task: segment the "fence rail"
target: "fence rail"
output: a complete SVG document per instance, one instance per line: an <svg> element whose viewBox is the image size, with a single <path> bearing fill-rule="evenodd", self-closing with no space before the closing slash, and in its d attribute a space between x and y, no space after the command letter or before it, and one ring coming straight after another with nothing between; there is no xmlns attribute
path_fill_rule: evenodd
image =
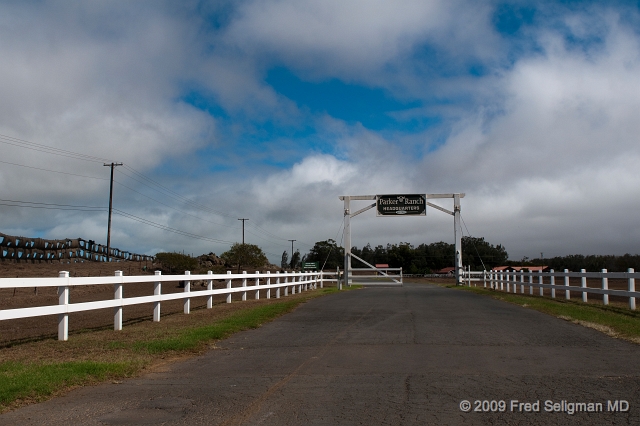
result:
<svg viewBox="0 0 640 426"><path fill-rule="evenodd" d="M476 287L478 282L482 282L484 287L496 290L516 293L520 286L520 293L524 294L527 286L530 295L534 295L534 288L539 289L539 295L544 296L544 289L549 289L552 298L556 298L556 291L565 291L565 299L570 300L572 292L580 293L583 302L588 302L588 293L602 295L603 305L609 305L609 296L616 296L627 298L630 310L636 310L636 299L640 294L635 288L635 280L640 277L640 273L636 273L633 268L629 268L627 272L608 272L605 268L600 272L587 272L583 269L580 273L566 270L559 272L552 270L548 272L525 272L521 271L515 272L477 271L464 270L463 280L469 287L473 282ZM609 289L609 279L625 280L627 284L627 290L615 289ZM600 283L600 288L588 287L587 279L597 279ZM580 279L580 286L570 285L570 278ZM562 284L556 284L556 279L561 279Z"/></svg>
<svg viewBox="0 0 640 426"><path fill-rule="evenodd" d="M69 321L69 313L109 308L114 308L114 330L122 330L123 307L127 306L154 302L153 322L160 322L161 302L180 299L184 300L184 313L189 315L191 299L197 297L207 297L207 309L213 308L213 295L226 295L226 303L231 303L233 293L241 293L242 301L247 300L247 293L254 292L254 299L259 299L261 291L266 291L266 299L271 298L271 290L275 290L275 298L280 298L282 293L286 296L319 287L323 288L325 282L336 281L331 279L325 279L324 275L335 275L335 273L313 272L304 272L276 273L264 272L232 274L230 270L225 274L190 274L189 270L183 275L163 275L157 270L155 275L135 276L124 276L122 271L116 271L115 275L110 277L70 277L68 271L61 271L58 278L0 278L0 289L9 288L23 288L58 287L58 304L54 305L0 310L0 320L8 320L58 314L58 340L68 341ZM70 288L88 285L114 285L114 299L77 303L70 303ZM124 298L124 284L154 282L154 291L153 295ZM172 293L162 294L162 282L184 282L184 291L180 293ZM206 281L207 290L191 291L191 281ZM226 288L213 289L213 280L225 280ZM232 280L241 280L241 287L232 287Z"/></svg>

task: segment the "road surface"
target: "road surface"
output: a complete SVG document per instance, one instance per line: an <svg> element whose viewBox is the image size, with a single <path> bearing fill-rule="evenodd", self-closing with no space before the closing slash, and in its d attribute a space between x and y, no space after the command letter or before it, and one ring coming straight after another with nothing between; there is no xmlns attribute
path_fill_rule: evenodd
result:
<svg viewBox="0 0 640 426"><path fill-rule="evenodd" d="M309 301L291 313L258 329L236 334L202 356L170 366L160 371L120 383L79 389L64 396L0 416L0 424L56 424L119 425L134 424L219 425L375 425L478 424L640 424L640 347L538 312L460 290L421 284L406 284L402 287L376 287L339 293ZM472 412L461 411L465 400L471 403ZM597 409L603 404L601 412L575 412L579 409ZM476 407L489 412L473 412Z"/></svg>

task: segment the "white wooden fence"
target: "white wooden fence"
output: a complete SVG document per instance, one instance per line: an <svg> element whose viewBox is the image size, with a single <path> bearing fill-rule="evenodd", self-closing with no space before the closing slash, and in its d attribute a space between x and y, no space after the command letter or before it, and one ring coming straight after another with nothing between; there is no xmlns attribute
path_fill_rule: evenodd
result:
<svg viewBox="0 0 640 426"><path fill-rule="evenodd" d="M640 297L640 292L636 292L635 285L635 279L640 277L640 273L636 273L633 268L629 268L627 272L607 272L606 268L599 272L587 272L583 269L579 272L571 272L566 269L562 272L556 272L552 269L548 272L521 272L470 271L465 269L463 277L463 281L469 286L482 282L484 287L496 290L517 293L518 287L520 288L520 293L524 294L527 287L530 295L534 295L534 288L538 289L541 297L545 288L550 289L551 297L555 299L557 290L565 292L565 299L570 300L572 292L580 293L583 302L588 302L588 293L602 295L603 305L609 305L609 296L619 296L628 298L628 303L631 310L636 310L636 297ZM621 279L627 281L627 290L609 289L609 279ZM587 287L587 278L600 280L600 288ZM570 278L580 278L580 286L570 285ZM556 285L556 279L562 283Z"/></svg>
<svg viewBox="0 0 640 426"><path fill-rule="evenodd" d="M232 293L240 293L243 301L247 299L247 293L255 292L254 297L258 300L261 290L266 292L266 298L271 298L274 289L276 298L280 298L282 293L286 296L319 287L323 288L325 280L322 272L302 272L278 273L263 272L234 274L229 271L225 274L213 274L210 270L208 274L192 275L188 271L183 275L161 275L160 271L156 271L155 275L135 276L124 276L121 271L116 271L115 276L109 277L70 277L69 272L61 271L58 278L0 278L0 288L21 288L58 287L58 304L54 305L0 310L0 320L6 320L58 314L58 340L68 341L69 313L108 308L114 308L114 330L122 330L123 306L150 303L154 303L153 321L160 322L161 302L172 300L183 299L184 313L189 315L191 299L197 297L207 297L207 309L213 308L213 295L226 295L226 302L231 303ZM114 299L77 303L70 303L70 288L88 285L114 285ZM125 298L123 292L123 284L154 282L154 295ZM175 282L180 281L185 283L183 292L162 294L161 287L163 282ZM204 280L207 284L207 290L191 291L191 281ZM213 289L213 280L226 280L226 288ZM241 280L241 287L231 287L234 279ZM250 280L253 285L247 285Z"/></svg>

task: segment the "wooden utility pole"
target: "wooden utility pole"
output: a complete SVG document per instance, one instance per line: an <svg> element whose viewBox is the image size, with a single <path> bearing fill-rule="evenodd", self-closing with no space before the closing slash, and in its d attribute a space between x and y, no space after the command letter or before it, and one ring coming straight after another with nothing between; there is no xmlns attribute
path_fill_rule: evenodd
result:
<svg viewBox="0 0 640 426"><path fill-rule="evenodd" d="M107 164L103 164L110 167L110 190L109 203L108 222L107 245L107 262L111 261L110 260L110 241L112 218L112 212L113 190L113 183L114 167L123 165L123 163L111 163Z"/></svg>
<svg viewBox="0 0 640 426"><path fill-rule="evenodd" d="M242 221L242 243L244 246L245 242L245 221L250 219L244 218L237 219Z"/></svg>
<svg viewBox="0 0 640 426"><path fill-rule="evenodd" d="M298 240L289 240L287 241L291 241L291 269L293 269L293 242Z"/></svg>

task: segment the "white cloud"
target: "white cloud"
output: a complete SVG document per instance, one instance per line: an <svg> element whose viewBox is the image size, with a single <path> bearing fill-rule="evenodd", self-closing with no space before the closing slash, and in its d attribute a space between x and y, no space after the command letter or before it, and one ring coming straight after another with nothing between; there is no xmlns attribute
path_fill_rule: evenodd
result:
<svg viewBox="0 0 640 426"><path fill-rule="evenodd" d="M339 75L360 80L369 79L368 74L378 74L384 66L410 55L415 46L430 43L451 53L455 47L454 56L472 55L485 58L493 49L498 40L489 27L489 6L465 1L440 1L406 0L391 2L380 0L355 0L351 1L329 0L316 0L304 2L260 0L247 2L239 10L236 18L231 24L226 35L228 44L237 46L253 55L274 55L294 68L303 69L308 75L322 78Z"/></svg>
<svg viewBox="0 0 640 426"><path fill-rule="evenodd" d="M487 236L490 241L502 242L517 259L523 254L531 257L543 250L546 254L637 252L637 231L636 218L631 214L620 214L617 206L624 206L627 213L640 207L640 179L635 166L640 158L640 58L640 40L636 34L617 21L612 21L602 48L587 51L569 46L555 35L543 34L545 53L521 61L503 75L501 96L507 99L502 116L488 117L481 112L457 124L454 134L439 151L425 160L426 175L438 181L448 180L468 194L466 213L476 223L475 232ZM628 230L611 232L614 221L618 229Z"/></svg>

